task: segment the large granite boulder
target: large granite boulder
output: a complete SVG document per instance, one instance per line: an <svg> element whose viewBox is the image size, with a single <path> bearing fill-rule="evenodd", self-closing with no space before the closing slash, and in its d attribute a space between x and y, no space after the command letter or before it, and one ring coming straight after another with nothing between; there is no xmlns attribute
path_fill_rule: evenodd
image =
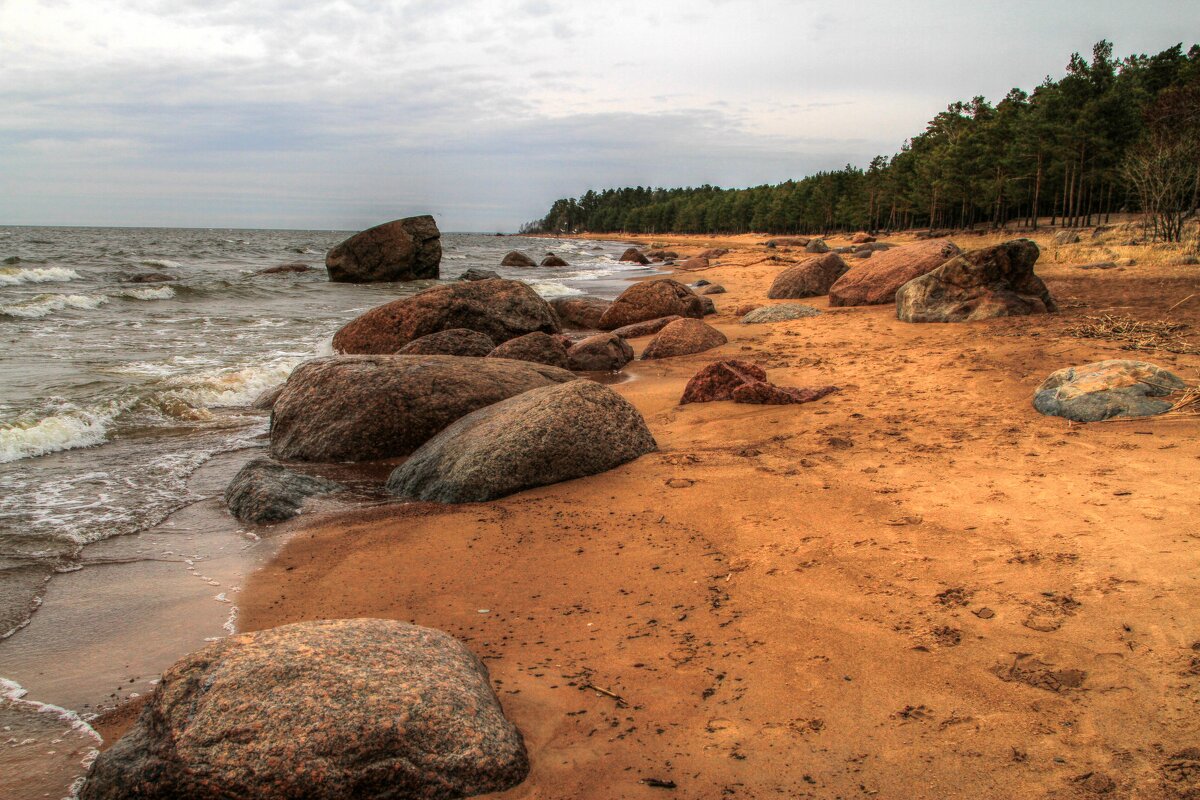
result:
<svg viewBox="0 0 1200 800"><path fill-rule="evenodd" d="M668 324L647 344L642 354L642 359L656 359L673 357L703 352L725 344L729 341L724 334L700 320L684 318Z"/></svg>
<svg viewBox="0 0 1200 800"><path fill-rule="evenodd" d="M1079 243L1080 239L1079 232L1074 230L1062 230L1055 233L1052 238L1053 244L1057 246L1064 246Z"/></svg>
<svg viewBox="0 0 1200 800"><path fill-rule="evenodd" d="M235 797L262 800L342 800L346 798L416 798L446 800L505 790L523 781L530 767L521 733L505 717L484 665L461 642L442 632L394 620L348 619L304 622L231 636L185 657L164 672L132 729L96 760L81 791L81 800L230 800Z"/></svg>
<svg viewBox="0 0 1200 800"><path fill-rule="evenodd" d="M670 315L663 317L657 318L620 327L611 332L624 339L628 339L649 336L657 333L669 324L684 317L677 315Z"/></svg>
<svg viewBox="0 0 1200 800"><path fill-rule="evenodd" d="M553 298L549 302L564 327L593 330L598 329L600 319L606 309L611 305L611 301L588 296L569 296Z"/></svg>
<svg viewBox="0 0 1200 800"><path fill-rule="evenodd" d="M850 239L851 243L858 244L871 243L876 241L876 237L870 235L864 232L857 232Z"/></svg>
<svg viewBox="0 0 1200 800"><path fill-rule="evenodd" d="M367 311L344 326L334 335L333 348L338 353L376 354L394 353L409 342L434 332L457 328L479 331L498 343L535 331L557 333L559 329L557 318L549 305L526 283L504 279L478 280L436 286L409 297L399 299Z"/></svg>
<svg viewBox="0 0 1200 800"><path fill-rule="evenodd" d="M336 245L326 254L326 267L331 281L357 283L403 281L438 278L442 251L439 231L432 215L422 215L393 221L365 230Z"/></svg>
<svg viewBox="0 0 1200 800"><path fill-rule="evenodd" d="M640 413L614 390L589 380L536 389L495 404L464 417L434 437L391 474L387 488L401 497L450 503L487 501L526 489L604 472L654 450L657 446Z"/></svg>
<svg viewBox="0 0 1200 800"><path fill-rule="evenodd" d="M649 259L640 251L635 247L630 247L625 250L619 260L621 262L635 263L645 265L650 263Z"/></svg>
<svg viewBox="0 0 1200 800"><path fill-rule="evenodd" d="M567 348L558 336L540 332L534 332L507 341L499 345L487 355L491 358L500 358L544 364L564 369L568 367Z"/></svg>
<svg viewBox="0 0 1200 800"><path fill-rule="evenodd" d="M1057 308L1045 285L1032 270L1040 254L1038 246L1030 239L1016 239L991 247L974 250L953 258L931 272L912 280L899 289L896 295L897 315L900 320L910 322L964 322L1003 316L1013 316L1052 312Z"/></svg>
<svg viewBox="0 0 1200 800"><path fill-rule="evenodd" d="M741 324L758 324L788 321L817 316L821 314L820 310L803 304L793 304L789 303L758 307L747 312L741 318Z"/></svg>
<svg viewBox="0 0 1200 800"><path fill-rule="evenodd" d="M568 368L574 371L612 372L619 371L634 358L633 349L624 339L613 333L602 333L581 340L573 344L567 351Z"/></svg>
<svg viewBox="0 0 1200 800"><path fill-rule="evenodd" d="M812 239L805 247L805 252L813 254L821 254L829 252L830 249L827 244L823 239Z"/></svg>
<svg viewBox="0 0 1200 800"><path fill-rule="evenodd" d="M793 247L806 247L810 241L810 237L782 237L771 239L764 243L767 248Z"/></svg>
<svg viewBox="0 0 1200 800"><path fill-rule="evenodd" d="M491 338L480 332L463 328L453 328L426 335L412 341L402 347L396 353L400 355L446 355L476 357L485 357L497 347Z"/></svg>
<svg viewBox="0 0 1200 800"><path fill-rule="evenodd" d="M566 267L570 265L562 258L553 253L547 253L547 254L540 263L540 266L545 267Z"/></svg>
<svg viewBox="0 0 1200 800"><path fill-rule="evenodd" d="M1043 414L1063 417L1078 422L1094 422L1116 417L1142 417L1160 414L1170 410L1174 402L1171 395L1186 388L1186 384L1176 375L1153 364L1134 360L1114 359L1059 370L1051 374L1036 390L1033 402L1035 408Z"/></svg>
<svg viewBox="0 0 1200 800"><path fill-rule="evenodd" d="M911 280L932 271L963 251L948 240L938 239L925 241L876 253L867 263L857 266L838 279L829 290L829 301L831 306L879 305L894 302L897 290Z"/></svg>
<svg viewBox="0 0 1200 800"><path fill-rule="evenodd" d="M755 364L738 360L714 362L700 371L688 382L679 404L728 400L740 403L761 404L796 404L810 402L821 398L837 390L834 386L811 388L779 387L767 381L765 371Z"/></svg>
<svg viewBox="0 0 1200 800"><path fill-rule="evenodd" d="M815 258L809 259L785 270L776 277L768 291L768 299L795 299L825 295L836 281L850 269L837 253L826 253Z"/></svg>
<svg viewBox="0 0 1200 800"><path fill-rule="evenodd" d="M303 363L292 372L272 412L270 436L272 454L280 459L322 462L370 461L407 455L452 422L477 409L535 388L575 380L573 373L550 366L513 360L435 355L328 356Z"/></svg>
<svg viewBox="0 0 1200 800"><path fill-rule="evenodd" d="M664 278L635 283L624 291L601 316L599 327L603 330L611 330L636 323L672 315L699 319L704 316L705 303L685 285L669 278Z"/></svg>
<svg viewBox="0 0 1200 800"><path fill-rule="evenodd" d="M298 515L306 498L339 491L342 487L335 482L298 473L264 458L257 458L246 464L235 476L226 489L224 499L232 515L240 521L255 524L264 524L284 521Z"/></svg>
<svg viewBox="0 0 1200 800"><path fill-rule="evenodd" d="M535 260L523 252L514 250L506 254L500 262L501 266L518 267L533 267L538 264Z"/></svg>

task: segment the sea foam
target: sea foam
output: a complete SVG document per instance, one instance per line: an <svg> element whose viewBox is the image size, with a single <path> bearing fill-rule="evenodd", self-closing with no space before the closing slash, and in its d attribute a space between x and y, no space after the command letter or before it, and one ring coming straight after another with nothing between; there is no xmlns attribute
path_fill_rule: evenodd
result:
<svg viewBox="0 0 1200 800"><path fill-rule="evenodd" d="M104 442L112 422L123 410L117 403L105 407L89 409L71 409L24 424L16 423L0 425L0 464L66 450L96 445Z"/></svg>
<svg viewBox="0 0 1200 800"><path fill-rule="evenodd" d="M41 294L21 302L0 306L0 315L19 318L41 318L67 308L83 310L92 310L109 301L107 297L96 295L83 295Z"/></svg>
<svg viewBox="0 0 1200 800"><path fill-rule="evenodd" d="M175 291L170 285L151 288L128 289L120 293L123 297L140 300L153 300L170 299L176 295Z"/></svg>
<svg viewBox="0 0 1200 800"><path fill-rule="evenodd" d="M80 278L79 274L74 270L60 267L50 267L46 268L8 268L0 269L0 286L7 286L23 284L58 282L68 281Z"/></svg>

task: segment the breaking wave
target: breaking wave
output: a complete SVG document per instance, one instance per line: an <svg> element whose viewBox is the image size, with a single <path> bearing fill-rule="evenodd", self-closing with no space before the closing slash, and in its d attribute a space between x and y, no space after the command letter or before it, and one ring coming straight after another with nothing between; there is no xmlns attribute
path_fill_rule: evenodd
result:
<svg viewBox="0 0 1200 800"><path fill-rule="evenodd" d="M51 267L47 268L10 268L0 269L0 286L8 286L22 284L57 282L68 281L80 278L79 274L71 269L59 267Z"/></svg>
<svg viewBox="0 0 1200 800"><path fill-rule="evenodd" d="M169 286L161 286L153 288L129 289L122 292L121 296L128 298L140 300L153 300L170 299L176 295L175 290Z"/></svg>
<svg viewBox="0 0 1200 800"><path fill-rule="evenodd" d="M41 294L21 302L0 306L0 316L23 318L41 318L66 308L85 310L94 309L109 301L107 297L95 295L83 295Z"/></svg>
<svg viewBox="0 0 1200 800"><path fill-rule="evenodd" d="M93 408L71 408L40 419L0 425L0 464L66 450L97 445L104 442L114 420L124 409L122 405L115 402L106 406Z"/></svg>

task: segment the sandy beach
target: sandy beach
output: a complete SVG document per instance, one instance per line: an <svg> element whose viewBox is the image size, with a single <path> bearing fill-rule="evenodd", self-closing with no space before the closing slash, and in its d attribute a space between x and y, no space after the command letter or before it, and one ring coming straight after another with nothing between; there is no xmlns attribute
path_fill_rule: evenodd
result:
<svg viewBox="0 0 1200 800"><path fill-rule="evenodd" d="M765 250L760 237L645 239L689 253L716 246L735 248L704 272L675 277L723 284L712 323L729 337L728 345L697 355L630 364L615 389L643 413L660 450L607 473L524 492L495 502L449 506L415 503L311 518L239 597L241 631L321 618L376 617L414 621L459 636L486 662L505 711L525 736L533 767L528 779L504 798L719 797L1194 797L1200 790L1200 597L1196 487L1200 434L1194 417L1078 425L1035 412L1032 390L1054 369L1108 358L1141 357L1197 381L1200 355L1121 351L1119 343L1067 336L1079 316L1109 313L1200 324L1195 267L1167 267L1144 247L1132 268L1082 272L1093 245L1055 248L1043 235L1038 271L1063 310L1058 314L943 325L899 323L892 306L829 309L825 297L804 301L826 313L785 323L743 326L732 309L764 300L771 278L803 254ZM685 383L700 368L723 357L753 361L783 386L837 385L840 391L815 403L793 406L677 403ZM965 249L1001 241L990 236L957 239ZM109 740L124 724L110 717L98 726Z"/></svg>

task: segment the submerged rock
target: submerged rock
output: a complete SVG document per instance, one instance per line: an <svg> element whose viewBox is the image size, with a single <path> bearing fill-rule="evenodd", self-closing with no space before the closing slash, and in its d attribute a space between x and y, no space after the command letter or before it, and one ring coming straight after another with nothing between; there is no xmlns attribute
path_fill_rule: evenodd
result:
<svg viewBox="0 0 1200 800"><path fill-rule="evenodd" d="M849 269L841 257L834 253L829 253L810 259L785 270L776 277L766 295L771 299L795 299L825 295L833 284Z"/></svg>
<svg viewBox="0 0 1200 800"><path fill-rule="evenodd" d="M436 286L409 297L399 299L367 311L341 328L334 336L333 349L341 353L376 354L394 353L411 341L438 331L461 328L479 331L498 343L535 331L558 333L559 329L557 318L548 304L526 283L502 279L466 281Z"/></svg>
<svg viewBox="0 0 1200 800"><path fill-rule="evenodd" d="M672 315L700 319L704 314L705 306L702 300L685 285L672 279L663 278L636 283L624 291L601 316L599 327L604 330L611 330L636 323Z"/></svg>
<svg viewBox="0 0 1200 800"><path fill-rule="evenodd" d="M487 269L473 267L468 269L458 276L456 280L463 281L476 281L502 278L497 272Z"/></svg>
<svg viewBox="0 0 1200 800"><path fill-rule="evenodd" d="M636 263L646 265L650 263L648 258L640 251L635 247L630 247L624 251L619 260L621 262Z"/></svg>
<svg viewBox="0 0 1200 800"><path fill-rule="evenodd" d="M396 352L400 355L443 355L484 357L493 351L496 345L491 338L480 332L462 328L455 328L430 334L414 340L405 345Z"/></svg>
<svg viewBox="0 0 1200 800"><path fill-rule="evenodd" d="M439 231L433 217L426 215L396 220L362 231L332 248L326 255L326 267L331 281L352 283L406 281L438 277L442 251Z"/></svg>
<svg viewBox="0 0 1200 800"><path fill-rule="evenodd" d="M854 267L837 280L829 289L829 301L831 306L880 305L894 302L897 290L911 280L932 271L962 252L955 244L943 239L921 242L876 253L869 263Z"/></svg>
<svg viewBox="0 0 1200 800"><path fill-rule="evenodd" d="M148 273L136 273L123 276L123 280L132 283L147 283L170 282L178 280L177 276L172 275L160 272L150 272ZM5 263L9 263L7 259Z"/></svg>
<svg viewBox="0 0 1200 800"><path fill-rule="evenodd" d="M815 308L802 304L777 304L779 305L762 306L749 311L741 317L742 324L755 324L781 322L810 317L819 316L822 312Z"/></svg>
<svg viewBox="0 0 1200 800"><path fill-rule="evenodd" d="M727 360L711 364L699 371L688 383L679 404L728 400L741 403L760 404L796 404L810 402L821 398L837 390L834 386L803 388L780 387L766 381L766 372L757 365L738 360Z"/></svg>
<svg viewBox="0 0 1200 800"><path fill-rule="evenodd" d="M1156 365L1136 360L1113 359L1059 370L1051 374L1036 390L1033 402L1035 408L1042 414L1064 417L1077 422L1095 422L1116 417L1142 417L1160 414L1170 410L1174 401L1169 396L1186 388L1186 384L1176 375Z"/></svg>
<svg viewBox="0 0 1200 800"><path fill-rule="evenodd" d="M529 256L523 252L514 250L506 254L501 261L501 266L532 267L536 266L537 262Z"/></svg>
<svg viewBox="0 0 1200 800"><path fill-rule="evenodd" d="M566 345L555 336L541 332L533 332L510 340L499 345L487 355L491 358L500 358L539 363L566 369L568 362Z"/></svg>
<svg viewBox="0 0 1200 800"><path fill-rule="evenodd" d="M272 415L270 435L272 455L282 459L323 462L369 461L407 455L455 420L479 408L535 388L577 379L567 370L529 362L439 355L328 356L306 362L295 368L278 399Z"/></svg>
<svg viewBox="0 0 1200 800"><path fill-rule="evenodd" d="M655 359L681 356L702 352L725 344L729 341L724 334L700 320L692 319L680 319L667 325L647 344L642 354L642 359Z"/></svg>
<svg viewBox="0 0 1200 800"><path fill-rule="evenodd" d="M587 296L556 297L549 302L564 327L597 330L601 318L612 302Z"/></svg>
<svg viewBox="0 0 1200 800"><path fill-rule="evenodd" d="M253 524L262 524L284 521L297 515L307 497L339 491L343 488L335 482L294 472L263 457L248 462L235 476L226 489L224 499L232 515L241 521Z"/></svg>
<svg viewBox="0 0 1200 800"><path fill-rule="evenodd" d="M299 262L293 262L278 265L261 270L256 274L268 275L298 273L305 273L316 270L312 266Z"/></svg>
<svg viewBox="0 0 1200 800"><path fill-rule="evenodd" d="M419 798L445 800L505 790L523 781L530 766L521 734L505 717L485 667L462 643L442 632L392 620L348 619L305 622L231 636L185 657L163 673L134 727L96 760L81 791L81 800L227 800L231 798L335 800L346 798Z"/></svg>
<svg viewBox="0 0 1200 800"><path fill-rule="evenodd" d="M390 491L404 498L450 503L487 501L527 489L607 471L658 448L640 413L614 390L586 379L534 390L481 409L457 421L428 442L392 473L387 485Z"/></svg>
<svg viewBox="0 0 1200 800"><path fill-rule="evenodd" d="M1057 308L1045 285L1032 270L1040 254L1038 246L1030 239L1017 239L991 247L972 251L953 258L936 269L905 284L896 293L897 315L900 320L910 322L962 322L998 317L1054 312Z"/></svg>
<svg viewBox="0 0 1200 800"><path fill-rule="evenodd" d="M633 349L624 339L614 333L602 333L584 339L571 345L567 352L568 368L574 371L600 371L615 372L620 370L634 358Z"/></svg>

